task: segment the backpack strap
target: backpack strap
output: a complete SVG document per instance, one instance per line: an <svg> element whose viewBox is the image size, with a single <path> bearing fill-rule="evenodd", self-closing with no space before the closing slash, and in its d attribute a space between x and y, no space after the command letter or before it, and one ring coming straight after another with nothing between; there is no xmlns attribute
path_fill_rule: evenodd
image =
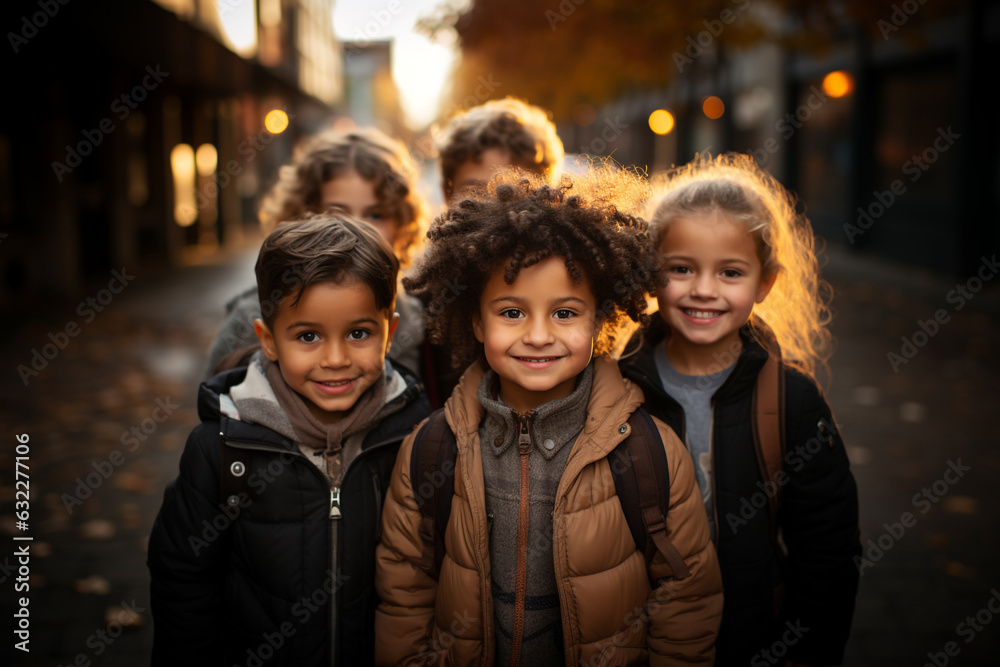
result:
<svg viewBox="0 0 1000 667"><path fill-rule="evenodd" d="M447 422L443 409L434 411L417 433L412 448L410 466L410 478L412 491L421 515L419 531L429 563L425 570L437 581L445 552L445 531L450 516L454 485L455 462L457 457L457 444L454 434Z"/></svg>
<svg viewBox="0 0 1000 667"><path fill-rule="evenodd" d="M760 475L765 484L769 482L773 483L773 492L768 494L768 503L771 522L771 540L778 553L782 552L778 544L778 523L777 516L781 503L783 486L779 481L779 475L782 471L785 451L785 438L783 417L784 395L784 374L780 354L771 353L757 377L757 381L752 400L753 404L752 415L754 443Z"/></svg>
<svg viewBox="0 0 1000 667"><path fill-rule="evenodd" d="M628 420L632 432L607 456L622 508L635 543L646 555L648 561L657 550L662 554L675 577L681 580L692 575L679 551L667 537L666 518L669 507L669 469L663 444L652 417L641 407ZM450 515L453 494L457 442L441 409L433 413L417 433L411 452L410 471L411 486L421 517L419 530L428 562L425 569L434 579L438 578L445 553L444 534Z"/></svg>
<svg viewBox="0 0 1000 667"><path fill-rule="evenodd" d="M683 579L692 575L680 553L667 537L666 519L669 508L669 470L664 446L652 417L640 407L629 418L630 434L610 453L608 457L618 496L631 533L637 547L645 553L648 563L655 550L659 551L666 561L675 578Z"/></svg>

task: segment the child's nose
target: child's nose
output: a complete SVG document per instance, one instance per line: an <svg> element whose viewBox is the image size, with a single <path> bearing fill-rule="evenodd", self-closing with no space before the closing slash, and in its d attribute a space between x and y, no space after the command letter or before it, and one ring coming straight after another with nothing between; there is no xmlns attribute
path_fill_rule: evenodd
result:
<svg viewBox="0 0 1000 667"><path fill-rule="evenodd" d="M346 348L340 341L331 341L324 347L324 351L321 364L325 367L332 368L343 367L349 365L350 361Z"/></svg>
<svg viewBox="0 0 1000 667"><path fill-rule="evenodd" d="M704 298L711 298L717 296L717 282L714 276L707 274L698 274L692 284L692 294Z"/></svg>
<svg viewBox="0 0 1000 667"><path fill-rule="evenodd" d="M528 325L523 339L525 343L536 346L542 346L548 344L554 340L552 333L549 328L548 324L544 318L534 318Z"/></svg>

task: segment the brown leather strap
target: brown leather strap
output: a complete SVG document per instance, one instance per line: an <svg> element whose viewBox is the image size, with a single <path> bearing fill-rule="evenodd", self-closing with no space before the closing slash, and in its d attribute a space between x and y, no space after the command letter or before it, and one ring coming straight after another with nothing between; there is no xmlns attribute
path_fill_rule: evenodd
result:
<svg viewBox="0 0 1000 667"><path fill-rule="evenodd" d="M779 553L777 516L781 501L783 486L779 481L779 474L782 470L785 448L784 427L781 409L784 403L784 379L780 355L771 353L757 377L757 382L753 397L753 407L752 416L754 441L759 469L762 480L771 487L767 494L771 525L771 539Z"/></svg>
<svg viewBox="0 0 1000 667"><path fill-rule="evenodd" d="M627 438L629 461L628 469L620 474L630 476L627 483L635 488L645 530L652 543L665 559L675 579L683 579L691 576L690 570L679 552L667 536L666 515L669 508L669 474L662 443L651 417L640 408L629 419L630 432ZM657 455L664 460L657 465ZM647 554L650 545L647 541Z"/></svg>

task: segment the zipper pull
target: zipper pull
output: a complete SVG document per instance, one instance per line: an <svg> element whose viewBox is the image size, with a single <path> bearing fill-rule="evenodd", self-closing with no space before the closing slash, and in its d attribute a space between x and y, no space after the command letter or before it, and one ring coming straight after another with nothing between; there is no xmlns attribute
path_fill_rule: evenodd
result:
<svg viewBox="0 0 1000 667"><path fill-rule="evenodd" d="M528 454L532 449L532 439L530 431L530 425L531 419L535 414L533 410L525 413L516 413L519 428L518 443L519 453L522 455Z"/></svg>
<svg viewBox="0 0 1000 667"><path fill-rule="evenodd" d="M330 511L330 519L340 519L342 515L340 507L340 492L341 490L339 486L331 487L330 498L331 498Z"/></svg>

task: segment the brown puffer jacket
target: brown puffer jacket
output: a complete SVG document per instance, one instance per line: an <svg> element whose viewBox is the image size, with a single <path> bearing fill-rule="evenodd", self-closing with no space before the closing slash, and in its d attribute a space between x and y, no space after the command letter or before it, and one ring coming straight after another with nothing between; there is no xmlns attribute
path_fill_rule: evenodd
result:
<svg viewBox="0 0 1000 667"><path fill-rule="evenodd" d="M597 359L585 426L575 443L558 489L553 517L554 563L561 608L566 665L629 665L712 664L722 608L721 576L689 455L672 430L656 421L666 451L670 474L670 509L667 519L668 536L688 565L692 576L676 580L659 552L652 558L648 573L643 555L636 548L618 500L607 456L627 434L618 431L644 399L640 390L621 377L617 366L609 359ZM437 582L425 572L434 557L419 535L420 517L409 478L413 434L402 444L383 512L383 534L377 550L376 588L382 602L376 614L376 664L493 665L495 640L483 474L478 430L483 413L476 394L486 369L476 364L466 372L444 409L458 448L452 509L445 536L446 552Z"/></svg>

